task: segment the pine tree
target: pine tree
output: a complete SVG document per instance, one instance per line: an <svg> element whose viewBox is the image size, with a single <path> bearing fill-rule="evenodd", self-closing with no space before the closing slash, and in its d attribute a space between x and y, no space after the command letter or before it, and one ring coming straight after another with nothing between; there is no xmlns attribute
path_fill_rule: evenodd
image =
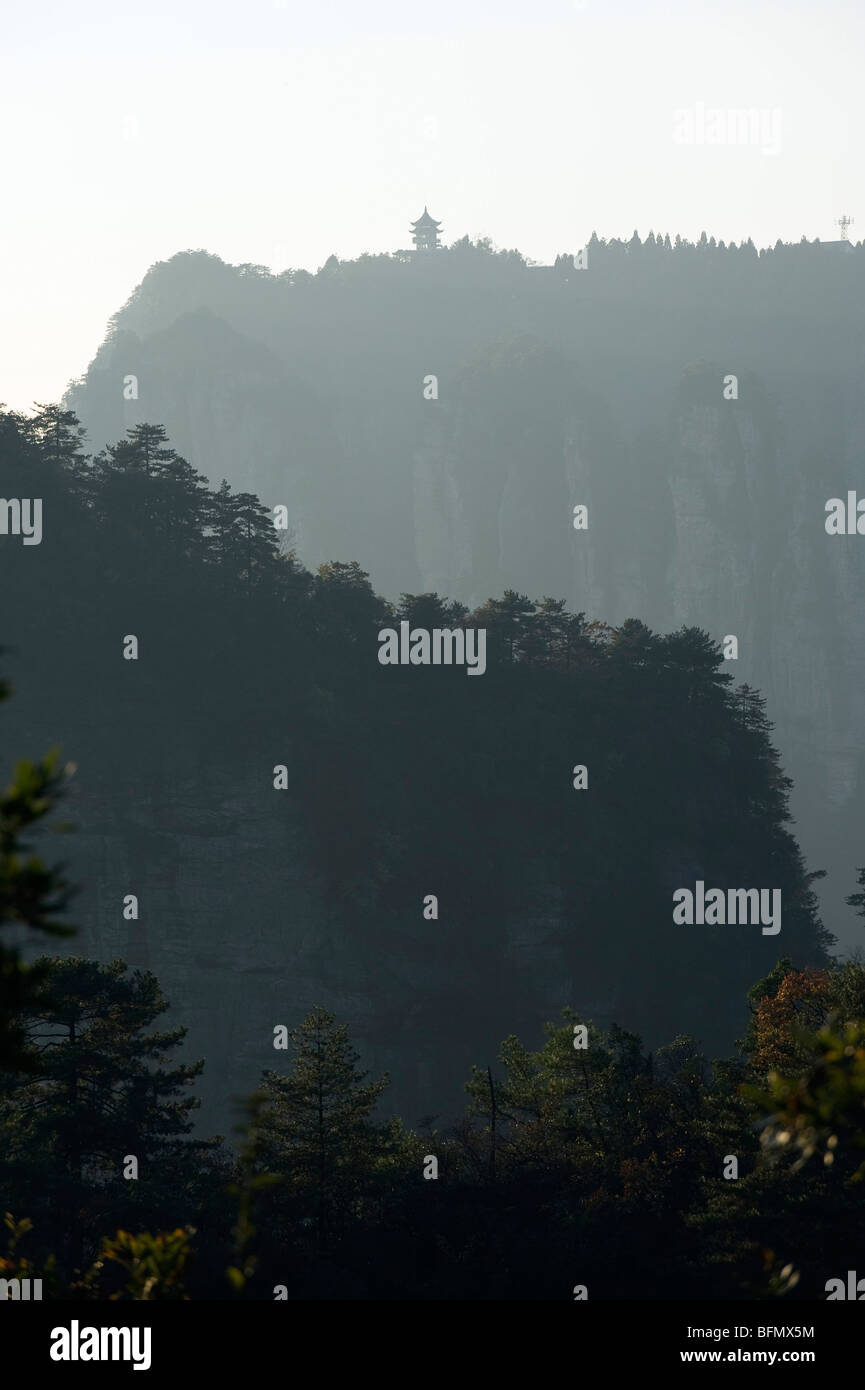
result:
<svg viewBox="0 0 865 1390"><path fill-rule="evenodd" d="M626 1146L621 1140L621 1131L629 1126L622 1107L623 1088L643 1069L639 1039L614 1027L606 1034L587 1023L587 1047L575 1047L578 1019L569 1008L563 1010L564 1025L545 1024L546 1041L540 1051L531 1053L515 1035L502 1043L499 1060L505 1069L505 1080L494 1084L488 1071L475 1067L466 1088L471 1098L471 1113L495 1119L500 1140L506 1141L510 1163L520 1167L569 1165L581 1159L599 1158Z"/></svg>
<svg viewBox="0 0 865 1390"><path fill-rule="evenodd" d="M85 431L72 411L63 410L58 404L36 404L36 413L25 422L24 431L27 437L37 445L43 460L61 468L73 477L82 478L86 472L86 459L82 447Z"/></svg>
<svg viewBox="0 0 865 1390"><path fill-rule="evenodd" d="M186 1035L185 1027L150 1032L150 1026L169 1006L156 979L150 972L127 973L127 964L117 959L107 966L78 957L52 957L37 962L42 979L23 1016L27 1047L39 1066L31 1073L8 1076L0 1101L0 1131L19 1207L31 1217L37 1230L57 1219L60 1230L54 1249L61 1260L76 1262L86 1256L86 1243L98 1222L103 1231L122 1223L166 1216L164 1204L180 1201L185 1156L200 1161L211 1144L184 1140L192 1127L190 1115L200 1102L185 1093L202 1070L204 1062L174 1063L171 1055ZM141 1165L137 1181L124 1181L123 1167L130 1154Z"/></svg>
<svg viewBox="0 0 865 1390"><path fill-rule="evenodd" d="M522 649L523 640L530 628L535 605L527 596L511 589L507 589L500 600L491 598L472 614L471 622L488 629L492 650L498 660L503 660L510 664L519 659Z"/></svg>
<svg viewBox="0 0 865 1390"><path fill-rule="evenodd" d="M270 1105L261 1120L261 1157L265 1168L283 1177L283 1189L314 1223L319 1249L342 1232L353 1207L370 1178L387 1141L383 1130L371 1122L371 1115L388 1082L387 1075L372 1083L357 1067L358 1055L350 1044L347 1026L337 1024L333 1015L317 1006L289 1036L296 1053L290 1073L284 1076L271 1070L264 1073L262 1089Z"/></svg>
<svg viewBox="0 0 865 1390"><path fill-rule="evenodd" d="M127 438L108 448L94 460L93 475L96 519L111 539L112 548L126 572L136 560L142 577L158 576L164 582L168 575L177 574L178 566L191 557L203 555L207 546L204 537L210 499L203 477L169 445L164 427L143 423L127 430Z"/></svg>
<svg viewBox="0 0 865 1390"><path fill-rule="evenodd" d="M572 616L565 611L565 601L553 599L545 596L535 608L522 643L523 656L528 665L558 665L567 651L567 638Z"/></svg>
<svg viewBox="0 0 865 1390"><path fill-rule="evenodd" d="M271 514L255 495L248 493L233 493L227 481L223 480L218 492L207 496L207 524L211 533L210 548L213 557L224 572L234 580L241 579L247 596L267 574L274 575L278 550L278 543Z"/></svg>
<svg viewBox="0 0 865 1390"><path fill-rule="evenodd" d="M396 619L408 621L412 626L430 630L437 627L446 628L457 628L465 624L468 614L467 608L458 602L448 600L433 592L416 595L404 593L400 597L400 602L395 615Z"/></svg>
<svg viewBox="0 0 865 1390"><path fill-rule="evenodd" d="M371 636L374 651L374 630L382 625L391 610L375 593L369 580L369 576L356 561L348 562L326 562L318 568L313 590L313 598L316 621L340 640L369 642Z"/></svg>

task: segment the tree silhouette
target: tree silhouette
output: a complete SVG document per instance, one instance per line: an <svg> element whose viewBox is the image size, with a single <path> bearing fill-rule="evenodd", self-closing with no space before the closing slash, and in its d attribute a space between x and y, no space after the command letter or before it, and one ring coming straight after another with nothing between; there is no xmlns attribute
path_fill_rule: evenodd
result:
<svg viewBox="0 0 865 1390"><path fill-rule="evenodd" d="M163 1201L182 1199L183 1171L202 1161L212 1145L195 1140L178 1147L192 1129L191 1114L200 1102L186 1093L205 1064L173 1062L172 1055L187 1033L184 1027L150 1032L150 1025L169 1007L156 979L150 972L129 972L122 960L103 965L78 957L50 957L37 962L41 977L38 990L20 1013L27 1051L34 1060L32 1072L8 1076L0 1100L0 1125L6 1157L36 1227L47 1210L61 1213L61 1239L55 1251L67 1261L85 1258L96 1214L112 1229L138 1207L139 1214L158 1212ZM136 1181L124 1181L123 1169L129 1155L136 1158L142 1170Z"/></svg>
<svg viewBox="0 0 865 1390"><path fill-rule="evenodd" d="M21 761L16 766L14 779L0 794L0 929L28 927L51 937L70 936L75 929L57 920L68 904L72 892L59 867L47 868L40 858L29 852L28 832L49 816L73 769L62 765L57 751L37 762ZM43 964L27 965L22 958L20 948L0 942L0 1073L34 1065L26 1047L25 1013L41 995L46 973ZM10 695L8 683L0 681L0 703Z"/></svg>
<svg viewBox="0 0 865 1390"><path fill-rule="evenodd" d="M383 1146L383 1132L371 1122L372 1113L389 1080L386 1076L372 1083L357 1067L357 1054L349 1042L347 1026L337 1024L333 1015L318 1006L289 1034L295 1053L290 1073L283 1075L271 1070L264 1073L262 1090L269 1104L261 1119L261 1157L266 1168L282 1177L285 1191L301 1209L312 1214L319 1249L343 1229L349 1212Z"/></svg>

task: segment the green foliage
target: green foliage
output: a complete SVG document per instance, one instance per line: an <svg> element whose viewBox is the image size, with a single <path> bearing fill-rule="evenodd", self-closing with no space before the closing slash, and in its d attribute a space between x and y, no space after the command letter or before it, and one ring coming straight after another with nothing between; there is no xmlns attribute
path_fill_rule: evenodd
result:
<svg viewBox="0 0 865 1390"><path fill-rule="evenodd" d="M44 981L23 1017L28 1046L41 1057L38 1076L20 1079L10 1090L9 1106L30 1152L45 1146L79 1171L84 1162L116 1161L119 1149L151 1144L190 1132L190 1113L200 1102L182 1094L202 1071L203 1063L171 1065L171 1055L186 1035L185 1027L150 1033L149 1025L169 1007L153 974L136 970L130 976L126 964L118 959L106 966L78 957L52 957L38 961Z"/></svg>
<svg viewBox="0 0 865 1390"><path fill-rule="evenodd" d="M25 834L45 820L74 770L72 764L62 765L56 750L37 762L21 761L16 765L14 779L0 794L0 927L25 926L55 938L73 935L73 928L56 920L69 901L70 891L59 867L48 868L39 857L29 851ZM0 1072L31 1065L34 1060L26 1055L21 1015L45 985L42 965L29 966L22 960L19 948L0 943ZM8 685L0 681L0 702L9 695Z"/></svg>
<svg viewBox="0 0 865 1390"><path fill-rule="evenodd" d="M32 1232L33 1224L29 1217L16 1221L10 1212L5 1212L3 1223L8 1233L5 1256L0 1255L0 1279L41 1279L46 1287L43 1291L43 1298L47 1289L49 1297L52 1290L56 1288L55 1258L51 1254L37 1266L26 1256L18 1253L18 1245Z"/></svg>
<svg viewBox="0 0 865 1390"><path fill-rule="evenodd" d="M378 1124L372 1116L385 1082L368 1083L343 1025L317 1007L291 1035L296 1055L288 1074L266 1073L262 1091L249 1099L234 1181L227 1188L236 1212L225 1275L234 1296L270 1298L272 1283L288 1284L293 1297L562 1298L576 1267L596 1298L680 1297L773 1299L815 1297L815 1276L831 1257L844 1269L863 1226L854 1207L837 1200L864 1172L865 1022L837 1037L824 1029L813 1039L814 1066L794 1083L771 1075L766 1094L742 1084L744 1061L709 1064L686 1036L646 1056L634 1034L588 1025L588 1048L574 1048L576 1016L567 1010L534 1052L513 1035L501 1045L501 1079L473 1068L468 1119L453 1135L407 1133L398 1120ZM93 1265L70 1286L77 1297L139 1300L189 1298L193 1228L188 1227L105 1238ZM14 1246L31 1236L30 1222L6 1219L11 1243L3 1271L33 1271ZM720 1172L725 1154L739 1155L739 1180L725 1181ZM439 1158L439 1178L426 1182L421 1174L427 1153ZM760 1108L771 1111L759 1150L755 1130ZM816 1171L806 1162L813 1154L824 1157Z"/></svg>
<svg viewBox="0 0 865 1390"><path fill-rule="evenodd" d="M825 1167L834 1167L849 1182L860 1182L865 1174L865 1021L857 1021L840 1033L828 1028L819 1030L813 1042L814 1061L804 1076L789 1078L770 1072L768 1089L748 1088L745 1092L770 1115L761 1136L768 1153L790 1155L797 1170L812 1158L821 1158Z"/></svg>
<svg viewBox="0 0 865 1390"><path fill-rule="evenodd" d="M198 1199L216 1161L215 1141L189 1140L192 1113L199 1103L189 1092L204 1063L174 1063L172 1054L186 1036L184 1027L154 1032L149 1025L169 1007L153 974L128 971L122 960L103 965L77 957L53 957L39 961L40 986L19 1016L26 1056L36 1058L31 1068L8 1076L0 1095L0 1134L6 1166L42 1237L51 1224L56 1233L53 1249L66 1272L89 1257L95 1236L94 1224L169 1219L190 1198ZM126 1155L137 1156L143 1170L137 1180L123 1180Z"/></svg>
<svg viewBox="0 0 865 1390"><path fill-rule="evenodd" d="M284 1075L271 1070L264 1073L261 1091L266 1101L260 1120L260 1159L267 1170L279 1175L288 1203L310 1213L318 1246L322 1246L345 1224L379 1158L386 1153L385 1137L370 1117L389 1081L386 1076L372 1083L357 1067L357 1054L349 1042L347 1026L338 1024L328 1011L317 1006L289 1036L295 1052L290 1072Z"/></svg>
<svg viewBox="0 0 865 1390"><path fill-rule="evenodd" d="M195 1233L191 1227L165 1232L133 1234L119 1229L115 1236L103 1240L99 1258L94 1263L84 1281L83 1289L91 1294L99 1289L103 1278L110 1286L113 1264L128 1278L122 1288L103 1294L108 1300L147 1301L189 1301L183 1283L187 1266L192 1257L191 1238Z"/></svg>
<svg viewBox="0 0 865 1390"><path fill-rule="evenodd" d="M488 1076L475 1068L468 1086L472 1112L491 1118L494 1097L499 1128L508 1136L508 1152L519 1164L545 1162L568 1155L570 1161L605 1153L614 1139L616 1120L631 1085L645 1065L639 1051L639 1040L615 1029L607 1036L588 1023L588 1047L575 1049L574 1025L578 1023L576 1014L566 1008L563 1026L545 1025L546 1041L540 1053L530 1053L515 1036L504 1040L499 1057L507 1076L500 1086L491 1088Z"/></svg>

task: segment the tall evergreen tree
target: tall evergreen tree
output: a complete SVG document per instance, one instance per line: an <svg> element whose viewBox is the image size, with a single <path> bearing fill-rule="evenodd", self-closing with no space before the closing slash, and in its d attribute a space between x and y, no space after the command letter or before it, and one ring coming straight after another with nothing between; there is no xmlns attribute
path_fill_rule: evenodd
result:
<svg viewBox="0 0 865 1390"><path fill-rule="evenodd" d="M291 1071L285 1076L271 1070L264 1073L262 1089L269 1106L260 1120L261 1156L265 1168L283 1177L283 1188L294 1206L306 1212L313 1223L319 1248L343 1231L352 1208L369 1179L385 1143L384 1131L370 1118L388 1082L387 1075L371 1083L357 1065L358 1055L350 1043L347 1026L337 1024L333 1015L318 1006L289 1034L295 1053Z"/></svg>
<svg viewBox="0 0 865 1390"><path fill-rule="evenodd" d="M97 1212L109 1228L127 1219L131 1205L159 1214L162 1202L181 1197L183 1155L178 1145L192 1129L191 1113L200 1103L187 1092L205 1064L175 1062L171 1056L186 1035L185 1027L150 1032L150 1025L169 1007L156 979L150 972L129 972L121 960L104 965L78 957L52 957L37 962L42 979L22 1015L26 1048L39 1065L30 1073L7 1074L0 1100L0 1131L19 1195L35 1225L51 1213L63 1213L58 1254L73 1263L87 1254L87 1238ZM138 1179L127 1182L123 1169L131 1156L139 1163ZM185 1151L189 1160L209 1149L207 1143L195 1143Z"/></svg>
<svg viewBox="0 0 865 1390"><path fill-rule="evenodd" d="M210 547L213 557L224 572L241 581L247 594L266 576L274 574L278 549L277 538L270 512L252 493L233 493L228 483L224 479L217 493L208 495L207 519L211 537Z"/></svg>
<svg viewBox="0 0 865 1390"><path fill-rule="evenodd" d="M519 659L523 642L529 630L535 605L527 596L511 589L506 589L501 599L489 599L471 615L471 622L488 630L488 641L500 662L512 663Z"/></svg>
<svg viewBox="0 0 865 1390"><path fill-rule="evenodd" d="M135 566L140 576L167 578L175 574L184 560L204 554L208 494L203 477L169 445L164 427L142 423L126 431L128 437L99 454L93 464L94 512L109 543L109 549L125 572Z"/></svg>
<svg viewBox="0 0 865 1390"><path fill-rule="evenodd" d="M86 476L86 456L83 449L85 431L72 411L65 410L57 404L37 404L35 412L24 424L23 429L27 437L36 444L43 460L63 469L69 476L81 480Z"/></svg>

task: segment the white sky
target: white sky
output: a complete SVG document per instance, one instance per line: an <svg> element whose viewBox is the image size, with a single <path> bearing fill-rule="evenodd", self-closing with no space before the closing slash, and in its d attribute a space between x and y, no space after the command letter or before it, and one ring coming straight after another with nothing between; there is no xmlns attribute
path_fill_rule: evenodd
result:
<svg viewBox="0 0 865 1390"><path fill-rule="evenodd" d="M654 232L755 241L835 239L840 214L854 215L853 240L865 236L865 208L862 204L865 10L862 0L704 2L643 0L429 0L246 0L1 0L0 113L3 191L0 225L0 399L16 409L59 398L69 379L83 372L104 334L106 323L154 262L189 248L205 248L230 261L317 269L331 252L345 258L409 245L408 225L428 203L447 240L484 234L543 263L598 236ZM780 151L765 155L762 144L679 144L674 138L675 112L749 107L779 121Z"/></svg>

